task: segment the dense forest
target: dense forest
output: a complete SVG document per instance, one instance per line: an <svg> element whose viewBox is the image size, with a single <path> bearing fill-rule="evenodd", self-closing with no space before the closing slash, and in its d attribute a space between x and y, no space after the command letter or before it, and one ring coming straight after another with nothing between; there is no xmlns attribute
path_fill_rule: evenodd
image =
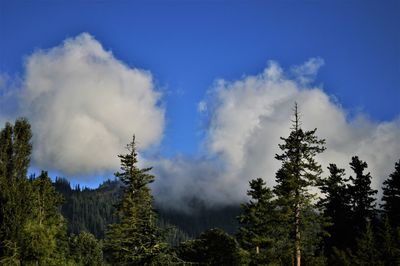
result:
<svg viewBox="0 0 400 266"><path fill-rule="evenodd" d="M81 188L79 186L72 188L68 180L64 178L56 178L54 185L57 191L63 195L64 201L61 208L61 212L68 222L68 234L78 234L82 231L87 231L93 234L99 239L104 238L107 225L116 222L116 218L113 214L115 210L114 208L123 191L123 186L121 182L116 179L103 182L97 189ZM234 205L230 206L210 207L194 198L191 203L193 210L189 212L184 210L168 209L163 208L155 202L155 208L158 215L159 226L170 231L167 239L170 244L175 246L183 240L192 239L198 236L207 229L218 227L231 234L236 233L238 226L238 222L236 218L240 212L240 206Z"/></svg>
<svg viewBox="0 0 400 266"><path fill-rule="evenodd" d="M117 155L122 165L114 180L106 181L96 189L73 187L66 179L58 178L53 182L45 170L38 176L27 176L32 149L30 124L24 119L17 119L14 124L6 123L0 134L0 265L298 265L400 265L400 160L396 162L390 174L382 185L383 195L381 199L377 199L377 191L371 188L372 175L368 172L368 164L355 154L349 163L353 172L349 173L332 162L325 172L315 157L325 149L325 140L317 137L317 129L307 131L302 129L298 111L295 104L291 133L278 143L281 152L274 157L282 164L275 176L276 186L268 187L263 179L257 178L250 181L247 193L249 200L238 206L210 208L193 198L193 204L199 211L188 213L160 208L154 202L150 187L156 177L149 173L151 168L139 168L134 135L126 148L126 154Z"/></svg>

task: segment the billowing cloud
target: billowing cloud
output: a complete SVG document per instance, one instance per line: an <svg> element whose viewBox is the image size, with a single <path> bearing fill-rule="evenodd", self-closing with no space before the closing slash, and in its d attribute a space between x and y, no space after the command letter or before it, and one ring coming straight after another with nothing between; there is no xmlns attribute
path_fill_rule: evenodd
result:
<svg viewBox="0 0 400 266"><path fill-rule="evenodd" d="M280 151L278 147L281 136L289 136L294 102L298 102L301 115L302 127L307 130L317 128L317 135L321 138L325 138L327 150L318 157L325 170L329 163L337 163L339 167L346 168L347 174L351 174L348 164L354 154L369 164L368 170L373 177L373 187L378 188L394 167L394 163L400 158L400 119L389 122L374 122L360 114L351 120L344 110L324 92L322 88L310 85L319 68L323 63L323 59L311 59L302 65L293 67L287 76L284 71L276 62L271 62L261 74L253 76L247 76L235 81L218 80L209 92L206 100L201 102L199 110L204 111L208 106L209 121L204 144L208 153L206 158L213 158L213 163L208 159L201 163L197 160L185 160L181 159L154 164L162 181L155 188L157 192L174 204L185 202L185 198L195 195L207 202L218 204L234 203L244 199L249 180L258 177L264 178L269 186L275 185L275 174L281 165L273 156ZM163 186L166 181L172 189L168 190Z"/></svg>
<svg viewBox="0 0 400 266"><path fill-rule="evenodd" d="M144 165L151 165L157 178L153 186L157 201L172 207L188 207L188 203L194 196L209 204L234 204L245 199L249 180L258 177L264 178L269 186L275 185L275 174L281 165L273 157L279 151L280 136L287 136L290 131L293 104L298 101L304 130L318 128L317 135L327 140L327 150L317 158L325 169L330 162L347 169L347 175L351 174L348 165L352 155L357 155L368 163L373 179L373 188L379 188L382 182L394 168L394 164L400 157L400 118L392 121L380 122L373 121L361 113L350 118L342 107L325 92L321 86L314 86L313 81L324 61L320 58L313 58L302 64L285 71L275 62L271 62L259 75L249 75L233 81L217 80L197 108L207 120L203 141L200 148L201 154L192 158L181 155L171 159L147 159ZM135 132L139 150L142 151L159 143L162 137L165 123L164 110L159 103L161 96L156 89L150 72L130 67L118 60L89 34L84 33L48 50L38 50L26 59L24 78L10 89L8 78L0 75L0 86L1 100L7 103L9 98L18 98L19 115L27 116L32 123L34 138L33 160L37 167L58 171L71 177L117 170L119 165L117 156ZM14 106L2 105L0 121L9 110L15 110Z"/></svg>
<svg viewBox="0 0 400 266"><path fill-rule="evenodd" d="M47 50L38 50L27 58L24 78L20 97L21 111L32 122L34 137L33 159L36 166L48 169L54 169L70 176L89 174L118 169L119 162L116 155L120 153L131 138L133 133L137 135L139 149L144 149L158 143L162 137L164 126L164 109L159 106L160 93L156 91L150 72L130 67L115 58L111 52L104 49L100 43L86 32L76 37L65 40L61 45Z"/></svg>

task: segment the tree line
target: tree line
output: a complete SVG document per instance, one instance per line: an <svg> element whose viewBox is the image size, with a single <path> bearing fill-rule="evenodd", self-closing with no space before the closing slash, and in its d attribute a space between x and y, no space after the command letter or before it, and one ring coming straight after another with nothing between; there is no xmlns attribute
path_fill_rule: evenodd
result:
<svg viewBox="0 0 400 266"><path fill-rule="evenodd" d="M275 175L276 185L272 188L267 187L261 178L251 180L248 195L251 200L242 206L243 212L239 217L240 226L237 240L250 255L251 265L400 265L400 159L395 165L394 171L383 184L383 196L379 207L376 201L377 190L371 188L371 176L367 169L368 165L357 156L353 156L349 165L353 172L350 176L346 177L345 170L332 163L328 166L329 175L322 178L322 168L315 159L316 155L323 152L325 141L316 137L316 129L309 131L302 131L299 113L295 104L292 129L289 137L280 139L284 142L279 145L282 152L274 157L283 163Z"/></svg>
<svg viewBox="0 0 400 266"><path fill-rule="evenodd" d="M87 231L93 234L99 239L104 239L107 225L116 222L116 217L114 216L115 206L123 191L123 187L119 179L107 180L100 184L98 188L82 188L79 184L72 187L70 183L67 179L57 177L54 183L56 190L62 194L64 201L61 207L61 213L67 221L67 234L78 234L82 231ZM236 218L240 213L240 206L235 204L224 206L210 206L195 198L194 198L185 203L190 206L190 210L178 208L172 209L161 204L155 201L154 206L158 215L158 222L160 227L170 230L167 237L167 242L173 246L177 245L182 241L198 237L202 232L209 228L218 227L230 234L236 233L238 225Z"/></svg>
<svg viewBox="0 0 400 266"><path fill-rule="evenodd" d="M355 155L349 162L352 172L348 177L343 169L333 163L328 166L328 174L324 175L316 156L325 151L325 140L316 137L316 130L303 131L296 104L289 137L281 138L280 153L274 156L282 164L275 176L276 185L269 188L261 177L249 181L248 201L240 206L237 232L229 234L221 229L210 229L193 238L161 219L155 208L151 191L149 186L156 178L150 174L151 167L142 169L137 166L137 153L134 136L127 146L127 153L118 155L121 162L121 170L115 174L117 182L110 181L99 188L103 193L78 188L72 189L67 181L59 179L53 184L45 170L38 176L27 176L32 148L30 124L24 119L17 119L14 124L6 123L0 134L0 265L297 265L400 265L400 160L396 162L394 170L382 185L383 195L379 205L376 197L377 191L371 188L371 175L367 170L368 164ZM77 215L89 208L94 208L93 215Z"/></svg>

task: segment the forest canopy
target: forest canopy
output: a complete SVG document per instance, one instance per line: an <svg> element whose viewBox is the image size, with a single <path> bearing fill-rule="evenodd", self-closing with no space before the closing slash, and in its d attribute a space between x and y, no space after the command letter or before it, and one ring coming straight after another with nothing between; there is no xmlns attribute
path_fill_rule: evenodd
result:
<svg viewBox="0 0 400 266"><path fill-rule="evenodd" d="M400 160L396 162L390 174L382 185L383 196L378 200L376 191L371 186L372 175L368 172L368 164L355 154L349 163L352 173L346 173L344 169L332 162L324 172L316 156L325 151L325 140L317 137L317 129L305 130L301 127L300 113L296 103L293 113L292 127L288 136L282 137L278 145L281 152L274 157L281 165L275 176L276 185L270 188L265 184L265 177L249 180L248 201L238 205L210 208L193 199L193 205L199 211L191 214L165 209L155 205L150 185L157 177L151 174L151 168L139 168L135 135L128 144L126 153L118 155L121 167L114 179L105 182L96 189L72 187L66 179L50 177L44 169L38 176L28 174L32 149L32 137L31 126L25 118L19 118L13 124L6 122L0 133L0 265L298 265L400 265Z"/></svg>

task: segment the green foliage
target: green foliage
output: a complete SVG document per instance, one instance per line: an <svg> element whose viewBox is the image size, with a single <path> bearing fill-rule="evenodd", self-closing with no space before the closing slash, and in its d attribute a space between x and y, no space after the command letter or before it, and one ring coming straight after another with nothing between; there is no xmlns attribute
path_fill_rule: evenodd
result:
<svg viewBox="0 0 400 266"><path fill-rule="evenodd" d="M30 200L31 192L31 187L26 177L27 171L29 165L32 146L30 140L32 136L29 123L25 119L21 118L16 120L14 126L7 122L4 128L0 132L0 244L6 248L0 250L0 260L4 261L18 261L21 254L21 247L23 228L31 212Z"/></svg>
<svg viewBox="0 0 400 266"><path fill-rule="evenodd" d="M39 177L31 179L32 190L31 207L31 214L29 218L25 223L23 227L22 249L23 261L28 264L33 264L37 263L41 265L59 265L66 257L67 252L66 233L66 227L64 219L60 213L59 208L62 203L62 198L60 194L56 192L46 172L42 172Z"/></svg>
<svg viewBox="0 0 400 266"><path fill-rule="evenodd" d="M30 124L24 119L17 119L14 125L7 123L0 133L0 265L103 265L102 242L95 238L104 236L104 228L110 223L104 247L108 261L113 265L291 265L297 260L306 265L400 265L400 160L395 165L395 170L383 184L382 215L375 209L375 190L371 189L371 175L363 173L368 165L354 155L350 165L355 174L348 179L344 179L344 170L331 163L329 167L329 177L321 179L321 167L314 158L324 150L324 141L315 136L316 130L302 131L296 104L292 130L288 138L282 138L281 153L275 156L283 164L276 174L276 185L272 191L261 178L250 181L249 202L242 204L242 212L237 219L241 226L237 235L240 246L233 237L219 229L207 230L194 240L187 240L197 234L203 229L219 223L233 232L238 224L226 220L238 214L238 207L211 208L194 199L190 203L197 212L189 213L160 209L164 218L160 219L153 208L153 199L149 186L155 179L149 172L152 168L138 169L135 138L127 145L128 154L118 156L121 160L121 172L115 174L119 181L107 181L97 189L71 189L69 182L60 178L53 184L44 170L39 177L28 179L27 175L32 147ZM326 197L318 200L317 195L312 193L317 185ZM59 209L69 220L68 231L78 233L68 238L66 232L67 224ZM325 233L327 223L324 217L328 217L330 226ZM62 197L59 192L67 199L64 205ZM173 244L172 249L164 241ZM168 228L163 232L159 227ZM84 231L89 229L94 235ZM324 246L321 240L325 236ZM329 260L321 255L325 253Z"/></svg>
<svg viewBox="0 0 400 266"><path fill-rule="evenodd" d="M164 222L159 224L161 229L162 227L163 231L163 239L170 245L174 247L178 245L182 242L189 240L190 238L187 234L175 226L172 225Z"/></svg>
<svg viewBox="0 0 400 266"><path fill-rule="evenodd" d="M294 119L292 129L288 138L282 138L283 144L278 145L283 152L275 156L276 159L282 162L282 166L276 175L276 181L277 185L274 188L274 192L277 197L276 203L279 215L278 218L282 227L288 230L287 234L288 240L285 250L291 250L295 256L292 260L301 260L301 252L304 255L303 260L308 256L316 257L323 232L324 220L314 203L316 195L310 192L316 185L320 184L321 167L315 159L316 155L324 151L325 140L317 138L315 134L316 129L309 131L303 131L300 126L301 125L296 103L294 113ZM284 263L289 264L290 260Z"/></svg>
<svg viewBox="0 0 400 266"><path fill-rule="evenodd" d="M252 265L286 265L293 264L295 260L304 262L308 265L324 265L327 261L322 257L323 251L320 244L325 233L324 229L326 222L315 202L316 196L309 191L321 183L322 168L315 160L316 155L324 151L324 140L318 139L315 135L316 129L311 131L303 131L300 126L299 114L296 103L294 113L294 118L292 130L288 138L280 138L285 142L279 146L283 153L275 155L276 159L282 162L282 166L276 174L276 185L273 191L266 187L262 179L251 180L248 194L251 199L249 203L242 205L243 213L239 218L241 225L238 236L243 248L250 253Z"/></svg>
<svg viewBox="0 0 400 266"><path fill-rule="evenodd" d="M348 250L344 250L333 247L332 250L332 252L329 257L330 264L328 265L337 266L352 266L352 256L350 251Z"/></svg>
<svg viewBox="0 0 400 266"><path fill-rule="evenodd" d="M190 240L182 243L177 249L178 256L184 261L198 265L232 266L237 265L241 265L240 250L236 240L220 229L210 229L201 234L199 238L194 240Z"/></svg>
<svg viewBox="0 0 400 266"><path fill-rule="evenodd" d="M376 266L383 265L383 263L380 259L379 251L376 245L374 233L371 224L368 222L365 230L361 237L357 241L357 247L355 255L353 261L354 265L367 266Z"/></svg>
<svg viewBox="0 0 400 266"><path fill-rule="evenodd" d="M72 189L69 182L63 178L57 178L54 184L56 190L64 196L65 200L61 208L61 212L68 222L68 234L78 234L82 231L87 231L93 234L99 239L103 239L106 228L108 224L116 223L117 219L113 214L115 211L115 206L123 193L124 188L119 180L108 180L103 183L96 189L90 189L86 188L82 189L78 186ZM159 227L163 229L163 238L169 245L176 246L181 242L196 237L209 228L220 227L227 232L232 234L236 233L238 225L236 218L240 211L240 207L235 205L211 207L200 201L192 200L190 204L192 209L191 211L176 209L168 209L164 207L155 205L159 217L158 221Z"/></svg>
<svg viewBox="0 0 400 266"><path fill-rule="evenodd" d="M23 229L23 236L24 244L23 251L24 251L23 255L24 261L33 263L36 262L41 265L51 264L53 256L57 249L57 241L56 237L57 229L55 226L48 226L44 224L41 224L35 221L28 220L25 225Z"/></svg>
<svg viewBox="0 0 400 266"><path fill-rule="evenodd" d="M393 173L389 177L388 179L384 181L383 186L383 195L382 200L383 204L382 205L383 209L387 216L391 224L395 227L400 226L400 159L395 165L395 169Z"/></svg>
<svg viewBox="0 0 400 266"><path fill-rule="evenodd" d="M381 259L385 265L391 266L400 265L400 241L399 234L400 232L396 232L395 228L392 227L387 217L385 217L383 221L382 227L378 236L379 245L378 245L381 255Z"/></svg>
<svg viewBox="0 0 400 266"><path fill-rule="evenodd" d="M90 189L86 188L82 189L78 186L72 189L69 182L65 179L61 178L57 178L54 184L56 188L64 197L65 201L61 209L62 214L68 221L68 234L78 234L83 231L87 231L93 234L99 239L103 239L108 224L114 223L117 221L114 215L115 209L114 205L116 204L122 193L121 182L115 180L111 181L111 180L106 181L96 189Z"/></svg>
<svg viewBox="0 0 400 266"><path fill-rule="evenodd" d="M139 169L136 165L137 163L137 156L135 144L135 136L132 141L127 146L128 153L124 155L119 155L121 162L121 171L115 174L125 185L123 196L116 209L119 222L111 225L108 230L105 244L106 250L109 255L109 261L116 265L152 265L155 257L163 251L164 246L161 242L161 234L157 224L157 216L153 209L152 203L153 199L148 185L154 181L154 177L148 173L152 168Z"/></svg>
<svg viewBox="0 0 400 266"><path fill-rule="evenodd" d="M16 242L13 242L9 240L3 240L1 244L2 249L3 257L0 258L0 265L4 265L17 266L21 265L20 256L19 252L20 250Z"/></svg>
<svg viewBox="0 0 400 266"><path fill-rule="evenodd" d="M93 234L82 231L78 236L72 235L70 239L70 252L73 259L76 265L89 266L95 266L102 265L103 259L102 245L95 237Z"/></svg>
<svg viewBox="0 0 400 266"><path fill-rule="evenodd" d="M344 178L345 173L344 169L340 169L334 164L330 164L328 168L330 175L321 181L320 188L325 197L319 200L319 205L322 207L324 216L328 218L330 224L327 230L329 237L325 238L325 247L329 253L333 246L340 249L345 248L350 241L349 236L351 236L351 227L348 225L351 224L351 216L350 195L349 195L346 182L349 181Z"/></svg>
<svg viewBox="0 0 400 266"><path fill-rule="evenodd" d="M171 224L175 226L185 233L190 238L198 237L201 233L211 228L220 228L230 234L236 234L239 223L238 225L237 217L240 213L240 206L235 204L225 205L211 206L202 201L195 198L191 198L186 203L190 209L180 209L178 205L176 209L167 208L160 204L157 205L157 201L154 203L161 222L167 224Z"/></svg>
<svg viewBox="0 0 400 266"><path fill-rule="evenodd" d="M370 173L365 174L364 171L368 166L366 162L361 161L357 156L353 156L350 165L356 176L350 176L351 183L349 187L349 191L352 209L352 218L351 225L353 226L352 231L353 232L352 237L354 239L358 237L357 232L364 232L366 229L367 223L375 218L375 200L374 196L378 191L371 189L371 177Z"/></svg>
<svg viewBox="0 0 400 266"><path fill-rule="evenodd" d="M273 194L271 190L265 187L265 182L260 178L249 181L251 190L248 190L247 195L251 198L249 202L245 204L242 204L242 213L238 218L241 227L239 228L238 239L241 245L249 254L251 263L257 265L279 261L280 255L282 251L280 244L286 241L285 236L282 232L281 228L277 219L277 212L275 203L273 200Z"/></svg>

